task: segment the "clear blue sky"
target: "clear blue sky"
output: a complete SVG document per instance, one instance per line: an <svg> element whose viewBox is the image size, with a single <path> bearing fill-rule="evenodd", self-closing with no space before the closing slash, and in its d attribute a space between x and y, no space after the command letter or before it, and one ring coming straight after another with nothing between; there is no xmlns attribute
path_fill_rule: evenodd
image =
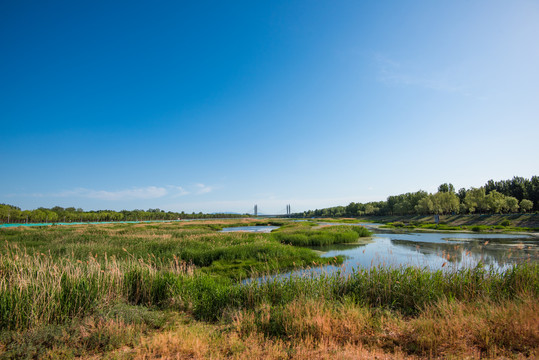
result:
<svg viewBox="0 0 539 360"><path fill-rule="evenodd" d="M539 174L539 1L214 1L18 1L0 2L0 201L27 209L59 205L96 209L158 208L183 212L249 211L256 202L263 213L283 212L287 203L296 211L384 199L389 195L422 189L433 192L441 182L451 182L457 188L483 185L486 181Z"/></svg>

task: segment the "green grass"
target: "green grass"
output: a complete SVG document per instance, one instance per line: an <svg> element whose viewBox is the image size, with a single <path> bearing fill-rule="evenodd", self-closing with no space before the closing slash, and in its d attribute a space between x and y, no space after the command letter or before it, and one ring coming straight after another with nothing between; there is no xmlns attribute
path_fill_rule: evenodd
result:
<svg viewBox="0 0 539 360"><path fill-rule="evenodd" d="M390 222L381 226L381 228L398 229L422 229L448 231L462 231L487 232L535 232L539 231L539 228L521 227L510 226L505 222L498 225L462 225L458 226L441 223L440 224L424 223L411 222L406 224L400 221L393 222Z"/></svg>
<svg viewBox="0 0 539 360"><path fill-rule="evenodd" d="M0 251L0 329L24 329L37 324L63 324L71 319L94 313L114 299L123 299L130 304L164 308L179 301L173 299L188 273L224 279L240 280L262 273L272 273L314 265L343 263L342 257L332 258L322 258L312 250L281 243L269 234L235 233L218 233L222 226L238 225L232 222L221 224L168 224L136 226L123 224L96 226L7 229L0 234L6 245ZM315 233L334 237L336 242L343 240L343 235L350 232L334 229L323 229Z"/></svg>
<svg viewBox="0 0 539 360"><path fill-rule="evenodd" d="M539 264L526 264L513 267L505 272L489 271L480 266L455 272L433 271L411 267L394 268L380 267L354 271L348 274L338 274L275 280L269 282L238 285L228 277L215 275L225 264L215 265L214 271L198 272L185 265L173 261L168 264L159 264L159 268L153 263L131 258L120 261L113 259L101 262L90 256L86 262L71 258L55 259L51 256L38 254L29 255L23 250L16 248L7 248L0 258L0 271L3 275L0 284L0 330L22 330L38 325L63 324L74 318L83 318L103 311L120 300L126 304L164 309L174 309L191 312L197 319L216 321L228 309L248 308L265 303L275 305L284 304L298 297L307 297L325 301L339 301L344 298L350 298L359 304L390 309L405 314L416 314L426 305L442 299L471 300L493 300L510 299L521 293L539 294Z"/></svg>
<svg viewBox="0 0 539 360"><path fill-rule="evenodd" d="M308 223L287 223L278 231L268 234L220 233L216 230L232 223L181 226L177 224L161 224L157 226L112 225L44 228L10 229L0 231L0 239L5 243L0 248L0 330L0 356L8 358L74 357L100 353L135 343L140 334L167 327L168 314L181 312L193 320L224 324L234 323L231 314L243 311L260 317L260 327L266 336L287 338L290 329L286 328L289 305L299 300L333 309L349 304L362 308L377 309L408 317L417 317L427 308L441 302L485 302L498 303L526 296L539 299L539 263L524 263L503 271L488 270L481 266L455 271L434 271L413 267L377 267L327 275L275 279L271 281L242 283L241 279L330 262L342 263L342 258L323 259L307 246L352 242L370 234L366 229L356 226L330 226L319 228ZM259 309L266 309L273 316L266 322ZM66 353L51 355L51 349L63 349Z"/></svg>
<svg viewBox="0 0 539 360"><path fill-rule="evenodd" d="M343 243L350 243L357 242L359 237L368 237L373 234L365 228L360 226L339 226L313 227L306 224L305 225L299 226L283 227L273 232L272 233L273 238L284 244L290 244L296 246L320 246Z"/></svg>

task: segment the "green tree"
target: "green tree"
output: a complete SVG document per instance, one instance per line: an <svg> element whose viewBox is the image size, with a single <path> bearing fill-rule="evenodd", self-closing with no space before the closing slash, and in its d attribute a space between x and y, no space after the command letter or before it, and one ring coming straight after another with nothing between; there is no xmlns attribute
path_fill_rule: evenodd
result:
<svg viewBox="0 0 539 360"><path fill-rule="evenodd" d="M533 207L533 202L527 199L523 199L522 201L521 199L520 206L521 210L525 212L530 211Z"/></svg>
<svg viewBox="0 0 539 360"><path fill-rule="evenodd" d="M426 197L421 199L415 207L415 209L416 213L421 214L432 214L434 209L434 205L432 199L432 195L430 195Z"/></svg>
<svg viewBox="0 0 539 360"><path fill-rule="evenodd" d="M518 212L519 208L519 204L517 199L514 197L509 196L505 198L505 207L506 211L511 212L509 213L514 213Z"/></svg>
<svg viewBox="0 0 539 360"><path fill-rule="evenodd" d="M365 207L364 213L367 215L371 215L374 214L376 208L371 204L366 204Z"/></svg>
<svg viewBox="0 0 539 360"><path fill-rule="evenodd" d="M466 193L465 199L464 203L465 203L469 213L475 213L476 211L483 212L487 210L488 208L486 201L485 187L476 188L472 187Z"/></svg>
<svg viewBox="0 0 539 360"><path fill-rule="evenodd" d="M453 192L438 192L432 196L433 209L434 213L439 214L447 214L455 212L455 213L459 211L459 205L460 203L457 195Z"/></svg>
<svg viewBox="0 0 539 360"><path fill-rule="evenodd" d="M438 188L438 192L447 193L454 193L455 191L454 186L450 183L443 183L445 184L441 184Z"/></svg>
<svg viewBox="0 0 539 360"><path fill-rule="evenodd" d="M460 188L457 194L457 196L458 196L461 203L463 203L466 195L466 191L467 192L465 188Z"/></svg>
<svg viewBox="0 0 539 360"><path fill-rule="evenodd" d="M497 191L496 190L492 190L485 198L487 205L488 210L489 210L494 213L501 213L505 208L506 203L505 196Z"/></svg>

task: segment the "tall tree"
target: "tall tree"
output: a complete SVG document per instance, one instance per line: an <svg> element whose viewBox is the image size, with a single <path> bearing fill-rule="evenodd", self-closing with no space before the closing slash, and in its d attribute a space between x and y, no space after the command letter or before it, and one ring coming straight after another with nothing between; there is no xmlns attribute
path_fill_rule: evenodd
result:
<svg viewBox="0 0 539 360"><path fill-rule="evenodd" d="M533 202L527 199L523 199L520 203L520 207L522 211L527 212L531 210L532 210L533 206Z"/></svg>
<svg viewBox="0 0 539 360"><path fill-rule="evenodd" d="M441 184L438 188L438 192L447 193L454 193L455 191L454 186L450 183L443 183L445 184Z"/></svg>

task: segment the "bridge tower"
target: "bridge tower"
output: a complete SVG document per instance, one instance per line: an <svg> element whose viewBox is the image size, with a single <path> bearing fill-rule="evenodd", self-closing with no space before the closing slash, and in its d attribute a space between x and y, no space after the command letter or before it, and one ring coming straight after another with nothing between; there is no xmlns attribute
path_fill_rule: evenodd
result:
<svg viewBox="0 0 539 360"><path fill-rule="evenodd" d="M257 214L257 206L255 203L254 208L254 215L256 218Z"/></svg>

